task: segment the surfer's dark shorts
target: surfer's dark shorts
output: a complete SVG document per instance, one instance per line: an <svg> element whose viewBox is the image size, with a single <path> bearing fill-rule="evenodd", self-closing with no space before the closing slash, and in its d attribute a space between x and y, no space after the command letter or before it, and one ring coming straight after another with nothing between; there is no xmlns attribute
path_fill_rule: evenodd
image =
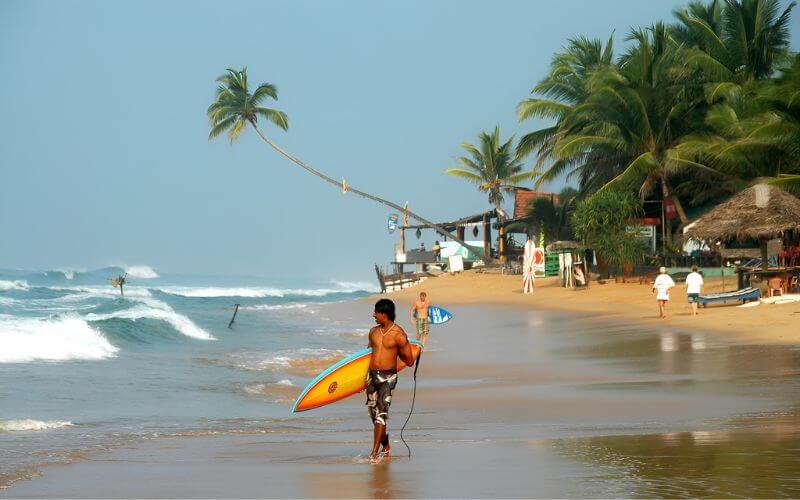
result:
<svg viewBox="0 0 800 500"><path fill-rule="evenodd" d="M368 410L373 423L385 425L388 419L388 413L392 397L392 392L396 386L397 382L397 374L396 370L368 370L366 389Z"/></svg>

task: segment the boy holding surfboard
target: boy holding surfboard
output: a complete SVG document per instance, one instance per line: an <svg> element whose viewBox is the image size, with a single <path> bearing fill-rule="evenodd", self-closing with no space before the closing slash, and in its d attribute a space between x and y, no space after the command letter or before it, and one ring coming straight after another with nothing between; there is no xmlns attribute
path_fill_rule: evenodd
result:
<svg viewBox="0 0 800 500"><path fill-rule="evenodd" d="M391 403L392 393L397 383L397 361L398 357L409 367L413 365L415 360L407 335L401 327L395 323L395 305L390 299L381 299L375 304L374 317L377 325L370 330L368 345L372 350L366 384L367 402L368 410L374 426L374 440L370 460L377 460L382 445L382 455L389 455L390 449L389 439L386 429L389 407Z"/></svg>

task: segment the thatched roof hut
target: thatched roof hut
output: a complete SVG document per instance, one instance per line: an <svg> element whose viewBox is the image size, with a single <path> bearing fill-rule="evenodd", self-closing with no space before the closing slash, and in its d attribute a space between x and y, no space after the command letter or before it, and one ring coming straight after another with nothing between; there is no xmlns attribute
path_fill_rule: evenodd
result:
<svg viewBox="0 0 800 500"><path fill-rule="evenodd" d="M551 243L546 246L546 251L550 252L552 251L567 250L580 249L585 247L575 241L565 240L563 241L558 241Z"/></svg>
<svg viewBox="0 0 800 500"><path fill-rule="evenodd" d="M767 269L767 240L783 236L787 231L800 231L800 199L775 186L759 184L742 191L727 201L717 206L684 228L684 239L704 240L708 243L723 242L734 240L744 241L751 238L757 240L761 249L762 267Z"/></svg>
<svg viewBox="0 0 800 500"><path fill-rule="evenodd" d="M684 228L684 239L703 240L709 242L737 240L743 241L751 238L762 241L782 236L787 231L800 230L800 199L775 186L759 184L742 191L727 201L717 206Z"/></svg>

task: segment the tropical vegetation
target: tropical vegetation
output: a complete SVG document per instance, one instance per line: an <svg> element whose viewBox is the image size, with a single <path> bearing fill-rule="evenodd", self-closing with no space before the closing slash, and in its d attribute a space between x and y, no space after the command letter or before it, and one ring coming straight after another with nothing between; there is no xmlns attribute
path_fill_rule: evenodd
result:
<svg viewBox="0 0 800 500"><path fill-rule="evenodd" d="M551 124L523 135L516 149L521 159L533 159L537 187L563 177L577 184L579 197L586 200L610 189L637 192L642 199L671 200L677 210L678 226L667 232L667 244L673 231L689 222L685 207L717 201L754 182L768 181L800 193L800 60L789 51L790 17L796 2L783 3L779 0L713 0L692 2L676 11L673 23L658 22L645 28L636 27L627 32L625 49L616 57L611 37L605 42L576 36L552 60L549 72L533 89L533 97L523 100L517 108L519 121L544 120Z"/></svg>
<svg viewBox="0 0 800 500"><path fill-rule="evenodd" d="M571 216L572 224L576 235L582 243L595 251L601 276L607 276L609 265L625 268L630 272L632 266L639 263L644 259L646 252L643 242L635 236L639 227L631 222L642 215L641 205L632 192L615 189L604 189L588 199L578 202Z"/></svg>
<svg viewBox="0 0 800 500"><path fill-rule="evenodd" d="M507 218L502 208L505 192L513 191L521 182L533 179L535 175L533 171L523 171L524 167L515 150L512 138L504 142L501 139L499 127L495 127L492 133L484 132L479 134L478 145L463 142L462 147L469 155L456 158L463 168L448 168L445 172L456 177L466 180L477 185L479 190L488 194L488 202L494 206L501 220Z"/></svg>
<svg viewBox="0 0 800 500"><path fill-rule="evenodd" d="M211 130L208 137L210 141L226 132L231 144L240 137L249 124L261 139L279 153L303 169L342 190L343 193L352 193L402 212L468 248L465 242L436 224L397 204L348 185L345 180L339 181L313 168L279 146L268 137L259 126L259 117L285 131L289 128L288 116L284 112L262 105L266 102L278 99L277 87L269 83L261 83L252 92L248 80L247 68L237 70L229 67L226 72L217 79L218 86L216 96L212 104L208 107L207 115L211 125Z"/></svg>

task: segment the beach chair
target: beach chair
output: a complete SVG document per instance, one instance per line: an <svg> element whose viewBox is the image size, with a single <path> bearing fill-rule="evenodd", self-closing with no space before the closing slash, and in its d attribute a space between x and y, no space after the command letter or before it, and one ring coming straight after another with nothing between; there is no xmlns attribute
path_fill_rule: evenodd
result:
<svg viewBox="0 0 800 500"><path fill-rule="evenodd" d="M728 292L713 293L701 295L695 300L704 307L711 303L725 303L731 301L741 301L744 303L750 300L755 300L761 298L761 292L759 288L753 287L747 287L739 290Z"/></svg>

